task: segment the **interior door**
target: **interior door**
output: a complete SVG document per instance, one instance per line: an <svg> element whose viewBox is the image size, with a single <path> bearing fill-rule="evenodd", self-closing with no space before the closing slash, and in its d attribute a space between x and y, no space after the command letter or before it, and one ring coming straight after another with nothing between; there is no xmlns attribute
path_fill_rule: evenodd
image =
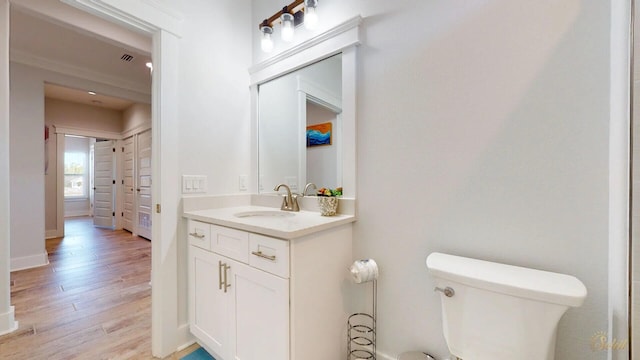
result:
<svg viewBox="0 0 640 360"><path fill-rule="evenodd" d="M151 180L151 157L152 155L151 144L152 146L151 129L139 134L137 138L137 222L136 226L138 235L151 240L152 215Z"/></svg>
<svg viewBox="0 0 640 360"><path fill-rule="evenodd" d="M133 233L137 232L134 230L135 194L134 153L134 137L132 136L124 140L123 145L123 192L124 196L123 211L123 228Z"/></svg>
<svg viewBox="0 0 640 360"><path fill-rule="evenodd" d="M94 183L94 199L95 203L93 220L96 227L101 227L114 228L114 188L115 184L114 175L114 143L111 139L104 141L96 141L94 148L94 172L95 176Z"/></svg>

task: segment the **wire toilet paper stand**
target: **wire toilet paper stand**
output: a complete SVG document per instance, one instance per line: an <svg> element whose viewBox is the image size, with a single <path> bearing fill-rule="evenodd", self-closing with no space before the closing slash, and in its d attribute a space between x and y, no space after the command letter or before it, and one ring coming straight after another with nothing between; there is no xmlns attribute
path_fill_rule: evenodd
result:
<svg viewBox="0 0 640 360"><path fill-rule="evenodd" d="M360 260L363 261L371 261L375 269L375 275L373 279L361 281L360 279L356 280L357 283L367 282L372 281L372 302L373 300L372 314L369 314L360 312L350 315L347 322L348 327L347 332L347 343L348 347L347 352L347 360L376 360L376 333L377 311L377 266L373 260ZM354 270L352 265L352 275Z"/></svg>

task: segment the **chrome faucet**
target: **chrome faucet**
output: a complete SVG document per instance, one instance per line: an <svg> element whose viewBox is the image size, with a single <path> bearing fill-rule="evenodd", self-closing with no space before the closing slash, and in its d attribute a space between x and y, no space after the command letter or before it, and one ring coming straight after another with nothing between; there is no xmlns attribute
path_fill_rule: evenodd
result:
<svg viewBox="0 0 640 360"><path fill-rule="evenodd" d="M292 194L290 188L286 184L282 183L274 187L274 191L279 191L282 186L287 190L287 194L283 196L283 200L281 210L286 211L291 211L298 212L300 209L297 200L297 194Z"/></svg>
<svg viewBox="0 0 640 360"><path fill-rule="evenodd" d="M313 183L307 183L302 194L303 197L308 195L307 194L308 190L312 187L317 191L317 186Z"/></svg>

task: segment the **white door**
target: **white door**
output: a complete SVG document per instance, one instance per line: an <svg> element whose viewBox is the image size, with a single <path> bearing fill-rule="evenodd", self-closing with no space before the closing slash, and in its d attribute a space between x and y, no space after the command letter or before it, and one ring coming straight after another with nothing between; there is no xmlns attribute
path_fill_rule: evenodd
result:
<svg viewBox="0 0 640 360"><path fill-rule="evenodd" d="M230 270L232 282L228 283L235 292L235 307L234 311L235 329L231 335L235 336L233 349L234 353L231 359L254 360L264 360L267 353L269 359L278 360L289 360L289 280L265 272L238 262L231 262Z"/></svg>
<svg viewBox="0 0 640 360"><path fill-rule="evenodd" d="M135 234L134 224L135 204L134 205L135 195L134 152L134 137L126 138L123 143L123 192L124 196L123 209L123 228Z"/></svg>
<svg viewBox="0 0 640 360"><path fill-rule="evenodd" d="M138 135L137 140L137 215L137 234L151 240L152 215L151 180L151 147L152 145L151 130L148 130Z"/></svg>
<svg viewBox="0 0 640 360"><path fill-rule="evenodd" d="M194 246L189 246L189 303L190 331L196 336L209 351L213 351L215 356L224 359L230 359L231 347L230 337L231 331L231 313L230 308L233 299L232 288L228 288L225 293L223 282L225 273L229 276L229 268L224 267L232 260L204 250Z"/></svg>
<svg viewBox="0 0 640 360"><path fill-rule="evenodd" d="M94 226L101 227L114 228L114 188L115 184L114 173L114 143L111 139L107 141L99 141L95 143L94 150L94 172L95 176L94 183L94 199L95 203L94 212Z"/></svg>

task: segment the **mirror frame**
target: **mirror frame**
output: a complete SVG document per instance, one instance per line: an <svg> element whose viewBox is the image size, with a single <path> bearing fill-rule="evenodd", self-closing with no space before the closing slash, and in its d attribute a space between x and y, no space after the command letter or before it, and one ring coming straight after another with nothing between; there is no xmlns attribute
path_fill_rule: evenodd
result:
<svg viewBox="0 0 640 360"><path fill-rule="evenodd" d="M252 132L252 153L251 168L254 173L251 186L252 192L258 194L259 175L258 168L258 124L259 120L258 97L258 89L259 85L337 54L342 53L342 139L341 164L339 164L338 173L342 173L342 186L344 190L343 197L348 198L356 198L356 92L357 48L360 44L360 26L362 18L357 16L287 50L251 67L249 71L250 76Z"/></svg>

